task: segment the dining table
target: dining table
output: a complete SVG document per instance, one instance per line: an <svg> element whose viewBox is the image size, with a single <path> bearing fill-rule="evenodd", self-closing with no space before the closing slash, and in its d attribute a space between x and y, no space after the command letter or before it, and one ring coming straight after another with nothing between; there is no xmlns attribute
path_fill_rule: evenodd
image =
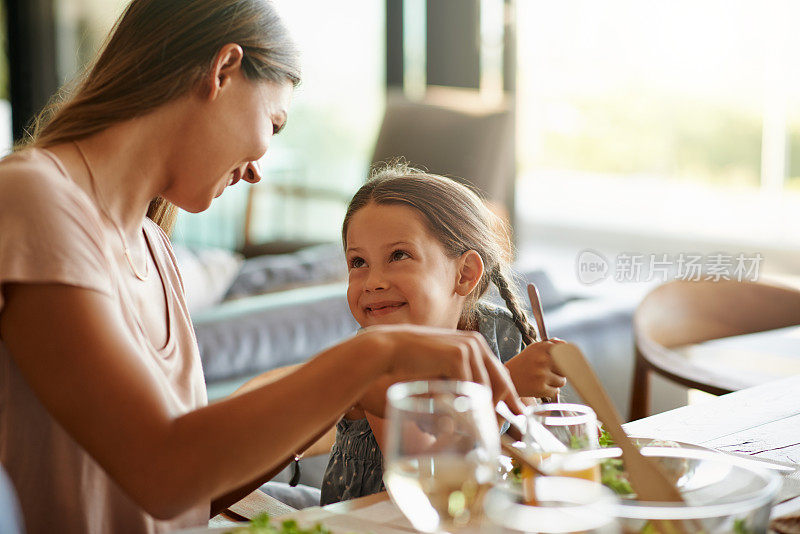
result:
<svg viewBox="0 0 800 534"><path fill-rule="evenodd" d="M781 473L784 483L773 508L772 517L800 514L800 402L800 374L784 378L627 423L623 428L631 436L666 440L713 449L729 455L732 459L745 458L745 462L756 461ZM385 491L377 494L321 507L313 507L272 516L278 521L293 520L305 528L320 523L334 532L385 534L406 534L416 532ZM258 500L251 500L240 515L250 518L260 512Z"/></svg>

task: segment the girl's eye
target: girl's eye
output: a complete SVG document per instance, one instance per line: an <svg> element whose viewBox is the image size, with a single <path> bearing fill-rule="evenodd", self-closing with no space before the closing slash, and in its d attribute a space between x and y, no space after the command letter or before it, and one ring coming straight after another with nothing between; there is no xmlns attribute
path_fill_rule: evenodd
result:
<svg viewBox="0 0 800 534"><path fill-rule="evenodd" d="M350 268L359 268L363 266L365 262L362 258L359 257L355 257L350 260L349 264Z"/></svg>
<svg viewBox="0 0 800 534"><path fill-rule="evenodd" d="M404 251L400 250L397 250L391 253L391 261L396 261L404 259L410 257L409 254Z"/></svg>

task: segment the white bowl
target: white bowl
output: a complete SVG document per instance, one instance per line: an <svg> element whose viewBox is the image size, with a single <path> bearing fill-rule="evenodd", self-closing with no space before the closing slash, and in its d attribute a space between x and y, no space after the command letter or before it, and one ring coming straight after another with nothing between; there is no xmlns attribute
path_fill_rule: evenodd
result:
<svg viewBox="0 0 800 534"><path fill-rule="evenodd" d="M575 478L553 477L537 477L535 489L540 505L534 506L523 504L521 493L509 487L498 486L493 488L488 492L484 502L484 510L489 521L503 532L512 533L571 533L575 532L605 534L611 534L619 532L615 519L617 498L608 488L589 481Z"/></svg>
<svg viewBox="0 0 800 534"><path fill-rule="evenodd" d="M766 532L772 503L781 486L781 480L777 472L738 462L722 454L706 450L666 447L644 447L640 450L644 455L655 459L668 469L684 499L686 504L645 502L630 498L621 498L616 506L616 514L623 532L640 533L652 520L668 520L681 522L687 532L751 534ZM621 450L617 447L577 453L575 455L589 455L599 458L620 458Z"/></svg>

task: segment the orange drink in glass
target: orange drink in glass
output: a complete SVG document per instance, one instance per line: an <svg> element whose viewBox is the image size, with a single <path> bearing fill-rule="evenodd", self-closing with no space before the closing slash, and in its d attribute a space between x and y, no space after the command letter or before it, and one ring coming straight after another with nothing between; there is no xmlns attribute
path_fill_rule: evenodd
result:
<svg viewBox="0 0 800 534"><path fill-rule="evenodd" d="M525 442L529 444L530 451L527 455L541 470L549 475L577 478L600 483L600 472L599 461L583 455L576 455L577 452L598 448L598 429L596 415L590 407L578 404L560 403L552 403L530 406L525 414L528 419L529 430L525 437ZM523 468L522 475L526 499L533 502L533 472ZM534 432L534 424L539 429Z"/></svg>

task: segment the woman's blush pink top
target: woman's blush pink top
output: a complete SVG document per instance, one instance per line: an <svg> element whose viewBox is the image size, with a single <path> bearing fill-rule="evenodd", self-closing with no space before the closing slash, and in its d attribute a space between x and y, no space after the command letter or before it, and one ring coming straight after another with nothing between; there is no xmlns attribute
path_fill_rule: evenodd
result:
<svg viewBox="0 0 800 534"><path fill-rule="evenodd" d="M125 265L113 260L103 220L92 197L74 183L59 160L47 150L27 148L0 161L0 317L3 312L3 285L11 283L57 283L96 291L110 298L120 311L131 339L138 345L140 361L158 387L167 408L175 417L208 404L201 363L175 259L167 236L148 218L143 228L157 269L149 276L159 276L164 284L169 338L163 346L154 346L145 334L139 314L120 270ZM156 520L137 505L46 410L19 371L14 359L0 338L0 460L14 482L28 532L111 533L155 533L208 524L209 503L203 502L170 521ZM103 381L103 375L90 376L81 387L92 388L92 380Z"/></svg>

